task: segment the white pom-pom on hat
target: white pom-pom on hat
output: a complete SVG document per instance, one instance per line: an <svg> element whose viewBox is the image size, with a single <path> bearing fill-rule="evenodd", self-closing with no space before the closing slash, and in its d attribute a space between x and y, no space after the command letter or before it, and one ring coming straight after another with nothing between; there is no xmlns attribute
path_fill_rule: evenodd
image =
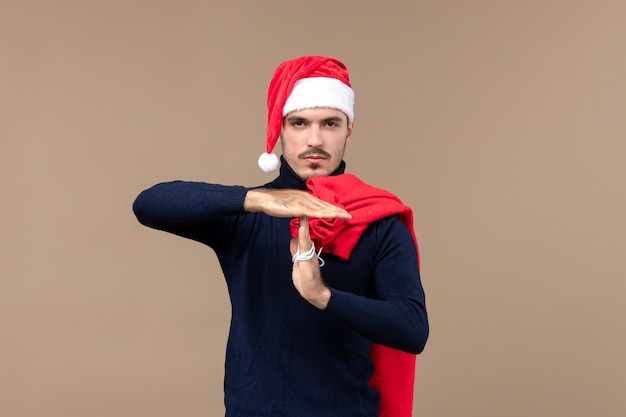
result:
<svg viewBox="0 0 626 417"><path fill-rule="evenodd" d="M264 172L268 173L273 171L277 169L279 162L278 158L275 154L271 153L264 152L258 159L258 165Z"/></svg>

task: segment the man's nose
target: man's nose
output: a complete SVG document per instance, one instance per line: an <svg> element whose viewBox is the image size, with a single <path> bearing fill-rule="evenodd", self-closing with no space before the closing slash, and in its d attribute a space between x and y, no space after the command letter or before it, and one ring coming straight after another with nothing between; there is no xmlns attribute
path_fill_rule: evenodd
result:
<svg viewBox="0 0 626 417"><path fill-rule="evenodd" d="M321 147L323 142L322 137L322 135L319 126L315 125L312 125L309 133L308 138L307 145L310 147Z"/></svg>

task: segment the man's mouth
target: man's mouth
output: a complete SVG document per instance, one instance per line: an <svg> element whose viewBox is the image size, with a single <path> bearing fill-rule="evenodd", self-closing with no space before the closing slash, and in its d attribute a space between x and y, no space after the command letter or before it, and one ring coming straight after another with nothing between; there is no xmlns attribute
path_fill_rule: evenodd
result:
<svg viewBox="0 0 626 417"><path fill-rule="evenodd" d="M311 161L320 161L326 159L327 159L331 156L327 154L328 153L318 151L314 152L307 152L303 153L298 157L301 159L305 159Z"/></svg>

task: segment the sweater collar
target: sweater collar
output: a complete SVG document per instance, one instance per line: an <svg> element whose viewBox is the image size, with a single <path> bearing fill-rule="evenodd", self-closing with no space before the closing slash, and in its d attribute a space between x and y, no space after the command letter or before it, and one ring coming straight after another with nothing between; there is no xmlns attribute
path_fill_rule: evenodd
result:
<svg viewBox="0 0 626 417"><path fill-rule="evenodd" d="M279 174L279 176L265 186L267 188L294 189L304 190L307 189L306 185L306 181L304 181L298 176L284 159L282 155L280 158L281 164ZM342 160L339 166L331 175L332 176L343 174L345 170L346 164Z"/></svg>

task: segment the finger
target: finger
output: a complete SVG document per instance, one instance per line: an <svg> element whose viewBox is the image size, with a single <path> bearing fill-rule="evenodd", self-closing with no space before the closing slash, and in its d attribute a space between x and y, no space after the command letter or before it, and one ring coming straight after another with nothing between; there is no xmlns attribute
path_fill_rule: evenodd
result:
<svg viewBox="0 0 626 417"><path fill-rule="evenodd" d="M298 237L298 243L300 248L300 252L305 252L309 250L312 246L312 242L310 238L309 224L308 220L308 216L302 216L299 218Z"/></svg>
<svg viewBox="0 0 626 417"><path fill-rule="evenodd" d="M327 215L334 218L349 219L351 218L351 215L344 209L340 207L332 205L327 203L322 209Z"/></svg>
<svg viewBox="0 0 626 417"><path fill-rule="evenodd" d="M324 201L322 200L317 200L314 206L310 208L309 212L307 214L312 217L319 218L331 218L350 219L351 215L344 209L340 207Z"/></svg>
<svg viewBox="0 0 626 417"><path fill-rule="evenodd" d="M296 254L298 247L298 240L296 239L291 239L290 242L290 252L292 257Z"/></svg>

